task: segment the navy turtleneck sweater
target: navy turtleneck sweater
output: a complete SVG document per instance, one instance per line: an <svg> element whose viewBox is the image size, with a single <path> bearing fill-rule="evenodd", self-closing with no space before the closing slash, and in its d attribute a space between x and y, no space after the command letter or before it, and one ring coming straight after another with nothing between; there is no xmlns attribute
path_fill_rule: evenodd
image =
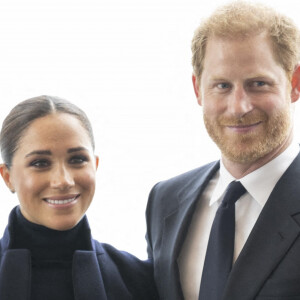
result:
<svg viewBox="0 0 300 300"><path fill-rule="evenodd" d="M25 219L18 208L15 215L12 228L13 232L10 247L12 249L29 249L31 253L32 274L31 279L31 300L53 300L57 299L74 300L72 277L72 265L73 255L76 250L92 250L91 239L91 235L86 216L72 229L65 231L61 231L53 230L43 226L31 223Z"/></svg>

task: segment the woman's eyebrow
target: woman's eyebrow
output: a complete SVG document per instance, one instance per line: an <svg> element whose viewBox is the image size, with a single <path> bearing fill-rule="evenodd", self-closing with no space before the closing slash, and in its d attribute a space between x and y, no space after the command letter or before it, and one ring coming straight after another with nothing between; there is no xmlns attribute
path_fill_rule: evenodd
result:
<svg viewBox="0 0 300 300"><path fill-rule="evenodd" d="M35 150L25 155L26 158L31 156L34 155L52 155L52 152L49 150ZM88 149L84 147L74 147L76 148L71 148L67 150L67 153L70 153L82 151L88 151Z"/></svg>
<svg viewBox="0 0 300 300"><path fill-rule="evenodd" d="M68 151L66 152L71 153L81 151L88 151L88 149L84 147L75 147L77 148L72 148L68 149Z"/></svg>
<svg viewBox="0 0 300 300"><path fill-rule="evenodd" d="M52 155L51 151L47 150L37 150L33 151L25 155L27 156L24 157L29 157L33 155Z"/></svg>

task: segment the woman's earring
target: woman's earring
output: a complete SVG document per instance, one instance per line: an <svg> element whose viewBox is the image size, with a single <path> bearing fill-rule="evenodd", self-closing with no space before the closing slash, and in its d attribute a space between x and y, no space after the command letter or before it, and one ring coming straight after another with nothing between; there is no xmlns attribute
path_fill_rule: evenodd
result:
<svg viewBox="0 0 300 300"><path fill-rule="evenodd" d="M11 193L13 193L14 195L15 191L14 189L10 189Z"/></svg>

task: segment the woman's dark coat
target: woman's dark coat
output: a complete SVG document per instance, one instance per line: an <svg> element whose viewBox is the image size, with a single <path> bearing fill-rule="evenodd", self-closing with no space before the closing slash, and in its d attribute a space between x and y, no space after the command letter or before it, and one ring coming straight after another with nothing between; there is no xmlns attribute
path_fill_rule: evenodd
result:
<svg viewBox="0 0 300 300"><path fill-rule="evenodd" d="M152 262L148 261L142 261L127 253L119 251L107 244L103 244L92 239L93 251L84 251L78 250L74 252L72 273L75 300L153 300L158 299L153 280ZM31 274L31 258L30 251L26 249L9 249L10 240L13 233L10 225L12 217L10 216L8 225L5 230L3 238L0 241L0 300L30 300ZM63 299L54 299L57 300L65 300Z"/></svg>

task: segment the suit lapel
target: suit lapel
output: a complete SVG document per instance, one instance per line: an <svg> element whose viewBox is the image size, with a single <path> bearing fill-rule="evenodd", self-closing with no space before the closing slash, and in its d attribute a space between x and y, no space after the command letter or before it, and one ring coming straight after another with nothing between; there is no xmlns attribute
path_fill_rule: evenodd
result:
<svg viewBox="0 0 300 300"><path fill-rule="evenodd" d="M165 217L164 229L163 230L162 251L159 269L166 273L160 278L164 281L164 286L168 287L168 299L179 299L183 298L180 281L177 261L181 248L186 236L198 199L209 181L219 168L219 163L214 163L202 174L200 174L196 180L191 179L177 194L177 199L171 199L178 202L178 204L174 211ZM177 298L179 294L181 297Z"/></svg>
<svg viewBox="0 0 300 300"><path fill-rule="evenodd" d="M300 187L294 180L300 177L300 154L297 157L276 185L250 234L248 239L235 264L230 275L224 297L225 300L254 299L258 292L266 280L279 263L300 233L300 228L293 218L293 215L300 212L300 203L299 199L300 191Z"/></svg>

